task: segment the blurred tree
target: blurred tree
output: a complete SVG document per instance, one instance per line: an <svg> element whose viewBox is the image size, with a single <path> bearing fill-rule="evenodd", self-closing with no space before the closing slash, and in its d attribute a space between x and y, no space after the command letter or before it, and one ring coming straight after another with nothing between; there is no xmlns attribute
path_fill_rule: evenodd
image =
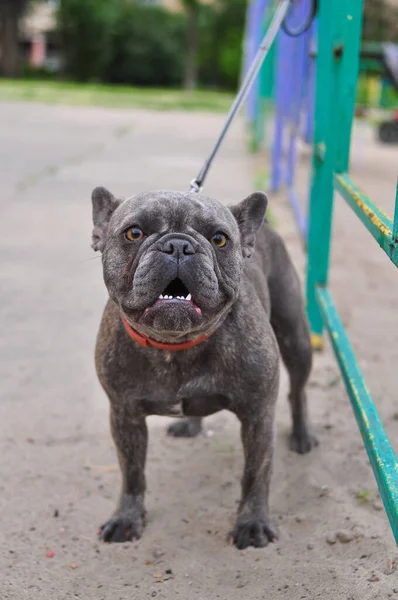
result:
<svg viewBox="0 0 398 600"><path fill-rule="evenodd" d="M219 9L217 13L218 21L219 49L220 47L219 59L220 79L223 86L231 88L235 88L238 83L240 74L241 66L243 44L244 28L246 18L247 0L218 0L219 5Z"/></svg>
<svg viewBox="0 0 398 600"><path fill-rule="evenodd" d="M205 81L214 85L231 88L236 87L239 78L243 36L246 16L247 0L214 0L211 4L200 0L181 0L186 14L186 50L184 74L184 87L188 90L195 88L199 79L203 76Z"/></svg>
<svg viewBox="0 0 398 600"><path fill-rule="evenodd" d="M186 13L186 51L184 75L184 86L186 90L191 90L195 88L197 84L198 72L198 60L199 38L198 30L199 28L199 13L201 5L200 0L181 0Z"/></svg>
<svg viewBox="0 0 398 600"><path fill-rule="evenodd" d="M202 83L216 87L235 89L238 83L240 74L242 54L242 48L246 15L247 0L216 0L214 3L201 7L199 38L200 45L199 54L199 78Z"/></svg>
<svg viewBox="0 0 398 600"><path fill-rule="evenodd" d="M22 17L26 10L29 0L0 0L0 36L2 52L2 74L6 77L14 77L18 76L20 70L19 49L19 24Z"/></svg>
<svg viewBox="0 0 398 600"><path fill-rule="evenodd" d="M200 0L183 0L185 12L171 12L160 6L143 5L135 0L61 0L58 19L61 36L64 67L67 75L82 81L97 81L143 85L179 85L183 82L186 89L193 89L199 80L201 84L224 88L235 88L239 78L246 5L247 0L215 0L211 3Z"/></svg>
<svg viewBox="0 0 398 600"><path fill-rule="evenodd" d="M364 6L363 29L362 35L364 40L371 41L383 41L386 33L387 21L387 6L384 0L365 0Z"/></svg>
<svg viewBox="0 0 398 600"><path fill-rule="evenodd" d="M363 34L363 39L367 41L378 41L376 42L389 41L398 42L398 8L385 0L365 0L364 9Z"/></svg>
<svg viewBox="0 0 398 600"><path fill-rule="evenodd" d="M80 81L105 81L111 55L111 47L113 32L120 4L117 0L61 0L58 15L58 24L61 36L65 70L67 74Z"/></svg>
<svg viewBox="0 0 398 600"><path fill-rule="evenodd" d="M183 38L185 23L184 16L179 13L170 12L160 6L145 6L129 0L62 0L58 16L59 29L61 33L64 67L67 74L73 78L82 81L97 81L138 85L180 85L183 78L184 45Z"/></svg>
<svg viewBox="0 0 398 600"><path fill-rule="evenodd" d="M113 30L111 48L111 57L107 72L107 80L113 83L126 83L147 86L172 86L181 85L183 78L185 17L179 13L170 12L159 6L143 6L139 4L128 2L122 2Z"/></svg>

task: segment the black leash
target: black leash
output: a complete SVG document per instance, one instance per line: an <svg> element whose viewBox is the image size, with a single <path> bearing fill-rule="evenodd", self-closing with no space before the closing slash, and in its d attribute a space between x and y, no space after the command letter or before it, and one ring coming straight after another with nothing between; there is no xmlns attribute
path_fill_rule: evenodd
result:
<svg viewBox="0 0 398 600"><path fill-rule="evenodd" d="M245 77L227 117L224 125L210 154L196 178L191 181L191 191L199 193L202 190L205 179L216 155L233 120L245 101L253 83L281 27L285 24L284 28L286 33L295 37L307 31L316 13L317 5L317 0L313 0L313 9L307 23L300 30L298 34L297 31L290 33L285 22L286 17L292 4L295 0L281 0L255 57Z"/></svg>

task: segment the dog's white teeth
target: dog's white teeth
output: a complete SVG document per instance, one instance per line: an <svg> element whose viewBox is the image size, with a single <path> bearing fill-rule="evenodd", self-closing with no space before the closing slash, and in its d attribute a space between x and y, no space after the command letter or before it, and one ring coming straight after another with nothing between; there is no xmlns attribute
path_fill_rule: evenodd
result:
<svg viewBox="0 0 398 600"><path fill-rule="evenodd" d="M189 293L186 297L182 296L178 296L166 295L161 294L159 297L160 300L170 300L174 299L190 301L192 297Z"/></svg>

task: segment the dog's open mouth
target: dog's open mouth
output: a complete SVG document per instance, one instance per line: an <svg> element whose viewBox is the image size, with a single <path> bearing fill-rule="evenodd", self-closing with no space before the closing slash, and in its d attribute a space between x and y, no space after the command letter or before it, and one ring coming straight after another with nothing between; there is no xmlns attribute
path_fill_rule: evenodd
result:
<svg viewBox="0 0 398 600"><path fill-rule="evenodd" d="M172 280L161 295L159 296L159 300L181 300L190 302L192 301L192 297L189 291L184 284L179 278L175 278L177 279Z"/></svg>
<svg viewBox="0 0 398 600"><path fill-rule="evenodd" d="M147 309L156 308L170 304L176 305L177 303L188 307L193 307L198 315L201 315L202 311L195 303L192 298L192 296L185 284L178 278L174 278L168 285L152 306Z"/></svg>

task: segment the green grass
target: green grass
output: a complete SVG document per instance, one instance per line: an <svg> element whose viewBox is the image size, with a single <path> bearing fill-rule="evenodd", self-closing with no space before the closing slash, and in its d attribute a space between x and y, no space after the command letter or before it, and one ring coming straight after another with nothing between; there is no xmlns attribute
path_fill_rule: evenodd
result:
<svg viewBox="0 0 398 600"><path fill-rule="evenodd" d="M366 503L370 501L372 494L372 492L368 490L361 490L357 492L357 496L358 500L362 503Z"/></svg>
<svg viewBox="0 0 398 600"><path fill-rule="evenodd" d="M114 86L95 84L81 84L69 82L63 82L28 80L0 80L0 101L28 101L49 104L56 104L80 106L96 106L122 108L141 108L159 110L179 110L217 112L226 112L232 104L233 94L221 92L199 90L191 92L173 89L138 88L126 86Z"/></svg>

